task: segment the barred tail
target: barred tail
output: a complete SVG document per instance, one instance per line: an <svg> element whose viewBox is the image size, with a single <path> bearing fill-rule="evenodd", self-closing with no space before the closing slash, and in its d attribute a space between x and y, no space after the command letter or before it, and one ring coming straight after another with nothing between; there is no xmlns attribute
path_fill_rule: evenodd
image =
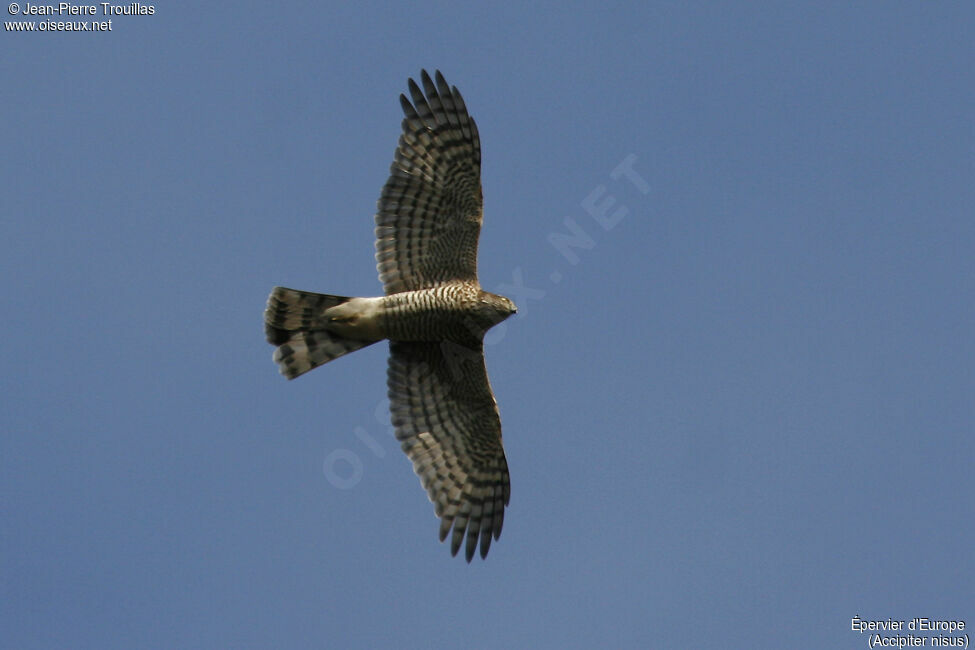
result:
<svg viewBox="0 0 975 650"><path fill-rule="evenodd" d="M272 356L285 377L292 379L327 362L368 345L373 342L346 338L326 330L323 314L328 308L347 302L351 298L301 291L276 286L269 297L264 315L266 336L269 343L278 347Z"/></svg>

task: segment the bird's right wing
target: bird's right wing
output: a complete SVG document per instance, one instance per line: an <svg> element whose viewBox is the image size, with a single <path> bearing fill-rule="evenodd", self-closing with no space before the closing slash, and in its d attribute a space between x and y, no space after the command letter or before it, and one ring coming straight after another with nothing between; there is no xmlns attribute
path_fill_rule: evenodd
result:
<svg viewBox="0 0 975 650"><path fill-rule="evenodd" d="M482 196L480 180L480 145L478 131L458 90L449 86L437 70L435 84L426 71L421 71L422 89L410 78L409 85L412 102L401 94L400 99L405 118L390 174L379 199L376 220L377 267L386 295L431 287L450 281L476 281L477 248L482 216Z"/></svg>

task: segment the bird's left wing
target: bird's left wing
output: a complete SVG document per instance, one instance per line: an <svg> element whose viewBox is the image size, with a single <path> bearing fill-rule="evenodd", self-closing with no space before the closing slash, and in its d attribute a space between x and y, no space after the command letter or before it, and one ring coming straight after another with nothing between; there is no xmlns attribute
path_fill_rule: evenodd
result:
<svg viewBox="0 0 975 650"><path fill-rule="evenodd" d="M441 343L413 342L391 342L388 375L389 398L396 435L441 518L440 539L444 540L453 528L450 553L456 555L466 534L465 557L470 562L480 539L480 556L486 557L492 540L500 537L505 507L509 501L510 483L502 442L499 413L488 379L480 342L474 350L449 341Z"/></svg>

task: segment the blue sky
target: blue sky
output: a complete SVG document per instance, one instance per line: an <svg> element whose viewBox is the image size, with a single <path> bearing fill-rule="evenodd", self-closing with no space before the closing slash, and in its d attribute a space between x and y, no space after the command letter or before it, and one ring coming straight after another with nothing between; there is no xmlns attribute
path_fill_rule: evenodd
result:
<svg viewBox="0 0 975 650"><path fill-rule="evenodd" d="M0 459L0 628L8 648L419 648L462 642L471 647L867 647L850 619L966 619L974 625L975 417L975 90L972 4L963 2L546 4L468 8L457 3L237 4L228 12L201 3L157 3L154 16L116 16L110 33L3 33L0 61L0 268L4 309ZM486 560L468 565L437 541L434 511L390 432L385 397L385 348L375 345L290 383L279 376L262 333L263 302L274 284L349 295L377 295L372 218L400 129L398 95L421 68L440 69L462 92L481 129L485 214L480 253L481 284L515 299L520 313L489 335L488 366L502 415L513 490L503 535ZM621 218L604 226L589 213L610 199ZM579 245L566 250L552 243L570 232ZM613 172L623 162L647 185Z"/></svg>

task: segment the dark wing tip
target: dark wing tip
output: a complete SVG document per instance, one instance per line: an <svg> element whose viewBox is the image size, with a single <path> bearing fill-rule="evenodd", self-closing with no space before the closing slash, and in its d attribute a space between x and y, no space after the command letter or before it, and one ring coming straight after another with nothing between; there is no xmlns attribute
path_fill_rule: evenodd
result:
<svg viewBox="0 0 975 650"><path fill-rule="evenodd" d="M486 529L482 531L480 543L480 555L482 559L486 559L491 544L492 538L490 530Z"/></svg>
<svg viewBox="0 0 975 650"><path fill-rule="evenodd" d="M413 99L414 103L419 102L424 102L425 98L422 91L416 82L411 78L408 81L408 85L412 99Z"/></svg>
<svg viewBox="0 0 975 650"><path fill-rule="evenodd" d="M402 108L405 114L409 115L415 114L415 110L411 102L405 95L401 93L399 97Z"/></svg>

